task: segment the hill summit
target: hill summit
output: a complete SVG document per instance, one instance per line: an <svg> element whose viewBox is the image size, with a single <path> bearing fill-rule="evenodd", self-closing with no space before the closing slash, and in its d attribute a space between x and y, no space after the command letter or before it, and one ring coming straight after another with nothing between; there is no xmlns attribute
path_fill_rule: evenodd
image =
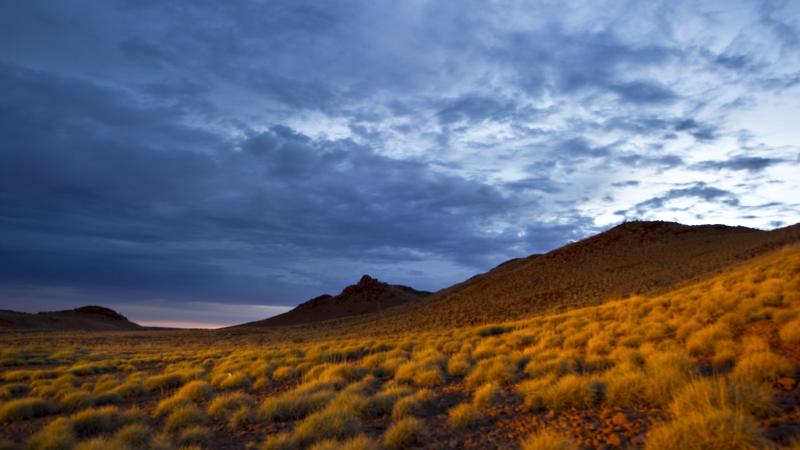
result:
<svg viewBox="0 0 800 450"><path fill-rule="evenodd" d="M410 287L401 285L393 285L364 274L357 283L346 287L337 295L324 294L306 301L286 313L253 323L244 324L250 326L282 326L316 322L345 317L374 313L380 314L390 308L415 302L429 296L430 292L416 290Z"/></svg>

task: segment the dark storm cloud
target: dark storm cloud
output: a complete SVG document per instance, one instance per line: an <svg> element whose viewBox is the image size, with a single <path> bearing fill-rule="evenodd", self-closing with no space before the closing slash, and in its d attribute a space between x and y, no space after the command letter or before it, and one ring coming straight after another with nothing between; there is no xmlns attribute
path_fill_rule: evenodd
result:
<svg viewBox="0 0 800 450"><path fill-rule="evenodd" d="M504 257L496 251L498 242L518 243L518 236L483 236L479 229L488 225L487 219L507 213L519 201L486 184L433 172L423 163L388 158L350 140L316 140L280 124L233 141L181 123L180 111L143 106L122 92L72 79L65 79L5 65L0 72L0 87L15 94L5 100L2 116L3 134L9 138L0 172L2 230L7 239L1 248L0 282L110 288L183 297L223 297L252 301L263 295L280 302L295 300L290 293L299 288L277 279L248 275L247 264L280 264L283 257L356 258L367 255L376 260L398 262L423 254L479 267ZM546 248L553 245L552 234L532 232L530 245ZM233 260L233 267L225 268L223 262ZM237 256L243 249L249 256Z"/></svg>
<svg viewBox="0 0 800 450"><path fill-rule="evenodd" d="M686 15L701 21L717 14L647 1L618 4L439 2L168 2L119 0L107 2L15 2L0 15L0 267L0 291L65 292L76 289L89 298L115 297L130 303L142 300L293 303L322 292L334 292L365 271L374 269L422 288L437 289L514 256L544 251L598 230L595 204L617 202L631 186L653 197L630 208L635 213L669 211L672 200L685 199L722 204L740 214L755 215L737 200L744 185L679 184L676 178L659 177L661 195L643 175L689 169L725 177L740 172L768 174L767 167L791 162L798 150L771 144L769 158L747 146L763 137L725 122L730 114L756 106L761 92L792 94L800 77L791 57L797 45L797 26L781 5L769 3L749 9L759 26L726 43L707 42L679 29ZM737 132L747 153L721 162L697 156L707 145L721 145Z"/></svg>
<svg viewBox="0 0 800 450"><path fill-rule="evenodd" d="M786 162L781 158L754 157L742 156L737 156L726 160L716 161L703 161L692 165L692 168L698 170L720 170L725 169L737 171L760 172L769 167Z"/></svg>
<svg viewBox="0 0 800 450"><path fill-rule="evenodd" d="M698 182L688 187L671 189L659 195L639 203L629 210L625 211L616 211L617 215L640 217L648 213L666 208L670 201L681 199L691 199L704 202L713 202L733 206L739 206L739 199L733 192L708 185L702 182Z"/></svg>

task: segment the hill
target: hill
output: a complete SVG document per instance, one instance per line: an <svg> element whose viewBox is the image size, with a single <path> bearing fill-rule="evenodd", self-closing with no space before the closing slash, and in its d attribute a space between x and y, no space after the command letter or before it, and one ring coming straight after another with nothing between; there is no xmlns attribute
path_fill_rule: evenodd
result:
<svg viewBox="0 0 800 450"><path fill-rule="evenodd" d="M399 285L392 285L373 278L364 274L357 284L345 287L340 294L333 296L326 294L314 298L285 313L261 321L245 324L245 326L283 326L317 322L345 317L369 314L383 314L387 309L420 301L432 293L424 291L419 291L407 286Z"/></svg>
<svg viewBox="0 0 800 450"><path fill-rule="evenodd" d="M130 321L122 315L111 309L99 306L85 306L70 310L33 313L28 313L5 310L0 310L0 330L30 330L43 331L58 330L62 331L81 330L99 331L108 330L136 330L144 328L139 325Z"/></svg>
<svg viewBox="0 0 800 450"><path fill-rule="evenodd" d="M484 323L519 319L535 313L602 303L608 299L640 294L652 294L666 291L678 285L716 272L788 244L800 242L800 224L770 231L720 225L689 226L671 222L634 221L621 224L599 234L541 255L511 261L487 273L436 293L425 302L403 312L397 320L422 326Z"/></svg>

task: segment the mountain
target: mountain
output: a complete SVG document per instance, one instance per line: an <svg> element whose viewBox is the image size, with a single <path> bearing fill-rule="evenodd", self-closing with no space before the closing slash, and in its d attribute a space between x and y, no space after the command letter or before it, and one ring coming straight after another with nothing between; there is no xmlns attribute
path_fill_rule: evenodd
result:
<svg viewBox="0 0 800 450"><path fill-rule="evenodd" d="M521 319L535 314L603 303L607 300L647 294L659 294L714 274L786 245L800 242L800 224L769 231L721 225L704 225L690 226L672 222L652 221L633 221L620 224L606 231L547 253L509 260L484 273L429 295L417 296L415 301L392 302L398 306L387 313L385 303L381 314L375 314L377 307L367 308L342 307L347 302L349 288L337 297L322 296L312 300L283 315L245 325L260 326L295 324L341 318L335 325L344 329L350 327L387 331L414 328L420 329L445 326L462 326Z"/></svg>
<svg viewBox="0 0 800 450"><path fill-rule="evenodd" d="M423 302L399 313L397 321L423 327L437 325L465 325L518 319L541 312L601 303L608 299L663 292L683 283L705 276L791 243L800 242L800 224L770 231L720 225L690 226L672 222L633 221L623 223L604 232L544 254L509 261L484 274L437 292Z"/></svg>
<svg viewBox="0 0 800 450"><path fill-rule="evenodd" d="M84 306L72 310L32 313L28 313L5 310L0 310L0 330L34 330L39 331L62 330L90 330L94 331L133 330L144 329L139 325L132 322L122 315L111 309L99 306Z"/></svg>
<svg viewBox="0 0 800 450"><path fill-rule="evenodd" d="M325 294L314 298L285 313L256 322L248 323L243 326L283 326L317 322L345 317L362 315L371 313L381 315L389 309L398 306L418 302L432 293L425 291L419 291L407 286L399 285L392 285L378 280L368 275L363 275L357 284L347 286L336 296Z"/></svg>

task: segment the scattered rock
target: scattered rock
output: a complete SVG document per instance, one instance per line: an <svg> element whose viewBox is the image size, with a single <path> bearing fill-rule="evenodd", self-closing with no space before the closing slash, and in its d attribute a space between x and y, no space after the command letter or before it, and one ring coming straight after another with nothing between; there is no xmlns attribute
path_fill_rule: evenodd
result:
<svg viewBox="0 0 800 450"><path fill-rule="evenodd" d="M611 421L614 425L621 426L625 426L629 425L630 422L628 418L624 413L620 412L619 412L612 417Z"/></svg>
<svg viewBox="0 0 800 450"><path fill-rule="evenodd" d="M781 378L777 380L777 384L784 390L789 391L794 389L797 384L797 381L792 378L785 377L787 378Z"/></svg>
<svg viewBox="0 0 800 450"><path fill-rule="evenodd" d="M621 434L617 433L612 433L612 434L608 436L607 441L609 445L620 448L623 447L624 442L624 438Z"/></svg>

